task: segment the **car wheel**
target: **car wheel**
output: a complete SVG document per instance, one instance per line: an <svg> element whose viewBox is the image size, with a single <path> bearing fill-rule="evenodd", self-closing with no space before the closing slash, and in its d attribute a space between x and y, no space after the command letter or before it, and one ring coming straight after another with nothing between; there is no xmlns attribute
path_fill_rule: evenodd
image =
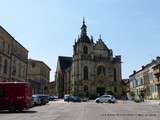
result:
<svg viewBox="0 0 160 120"><path fill-rule="evenodd" d="M115 102L116 101L111 102L114 104Z"/></svg>
<svg viewBox="0 0 160 120"><path fill-rule="evenodd" d="M16 112L16 107L15 106L11 106L9 110L9 112Z"/></svg>
<svg viewBox="0 0 160 120"><path fill-rule="evenodd" d="M108 103L111 103L111 100L108 100Z"/></svg>
<svg viewBox="0 0 160 120"><path fill-rule="evenodd" d="M21 112L24 110L20 108L19 109L18 107L18 111Z"/></svg>
<svg viewBox="0 0 160 120"><path fill-rule="evenodd" d="M96 103L100 103L99 99L98 101L97 99Z"/></svg>

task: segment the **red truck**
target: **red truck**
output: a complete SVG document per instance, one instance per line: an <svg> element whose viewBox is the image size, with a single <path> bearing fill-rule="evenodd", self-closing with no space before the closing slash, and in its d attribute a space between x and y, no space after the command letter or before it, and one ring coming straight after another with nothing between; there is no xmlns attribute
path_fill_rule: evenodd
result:
<svg viewBox="0 0 160 120"><path fill-rule="evenodd" d="M15 112L16 110L21 111L25 109L27 109L31 107L32 105L32 96L31 87L29 83L25 82L0 82L0 110L8 110L12 112Z"/></svg>

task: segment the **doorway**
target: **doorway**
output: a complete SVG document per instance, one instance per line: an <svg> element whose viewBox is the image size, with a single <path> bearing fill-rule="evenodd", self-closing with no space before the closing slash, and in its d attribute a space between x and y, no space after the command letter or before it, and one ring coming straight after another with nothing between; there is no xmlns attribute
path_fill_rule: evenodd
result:
<svg viewBox="0 0 160 120"><path fill-rule="evenodd" d="M97 87L97 97L98 97L105 94L105 88L103 87Z"/></svg>

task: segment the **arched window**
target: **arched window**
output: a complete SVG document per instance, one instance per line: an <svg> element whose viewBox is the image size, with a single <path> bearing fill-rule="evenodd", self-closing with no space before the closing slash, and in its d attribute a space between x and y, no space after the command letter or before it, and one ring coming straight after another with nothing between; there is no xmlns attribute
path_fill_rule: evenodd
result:
<svg viewBox="0 0 160 120"><path fill-rule="evenodd" d="M88 80L88 67L86 65L83 70L84 78L84 80Z"/></svg>
<svg viewBox="0 0 160 120"><path fill-rule="evenodd" d="M105 75L105 67L103 66L98 66L97 71L97 76L101 75Z"/></svg>
<svg viewBox="0 0 160 120"><path fill-rule="evenodd" d="M84 54L88 54L88 47L86 46L84 46L83 49Z"/></svg>
<svg viewBox="0 0 160 120"><path fill-rule="evenodd" d="M5 58L4 65L4 71L3 71L6 75L7 72L8 62Z"/></svg>

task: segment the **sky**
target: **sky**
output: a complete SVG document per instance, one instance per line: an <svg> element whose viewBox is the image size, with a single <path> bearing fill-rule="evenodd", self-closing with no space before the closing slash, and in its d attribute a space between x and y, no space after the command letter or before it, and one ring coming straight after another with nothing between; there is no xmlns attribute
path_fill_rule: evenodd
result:
<svg viewBox="0 0 160 120"><path fill-rule="evenodd" d="M159 45L160 45L160 1L158 0L0 0L1 7L0 8L0 25L4 28L18 41L27 49L29 50L29 58L45 61L44 62L51 68L50 79L52 82L55 78L54 76L55 74L58 56L72 56L73 52L73 46L75 38L77 38L80 33L80 28L82 24L83 17L85 17L86 24L88 29L87 30L89 37L91 34L96 42L100 33L101 37L108 47L113 50L113 55L121 55L122 59L122 78L128 78L133 72L133 70L139 70L141 66L147 64L160 55L159 53L160 49Z"/></svg>

